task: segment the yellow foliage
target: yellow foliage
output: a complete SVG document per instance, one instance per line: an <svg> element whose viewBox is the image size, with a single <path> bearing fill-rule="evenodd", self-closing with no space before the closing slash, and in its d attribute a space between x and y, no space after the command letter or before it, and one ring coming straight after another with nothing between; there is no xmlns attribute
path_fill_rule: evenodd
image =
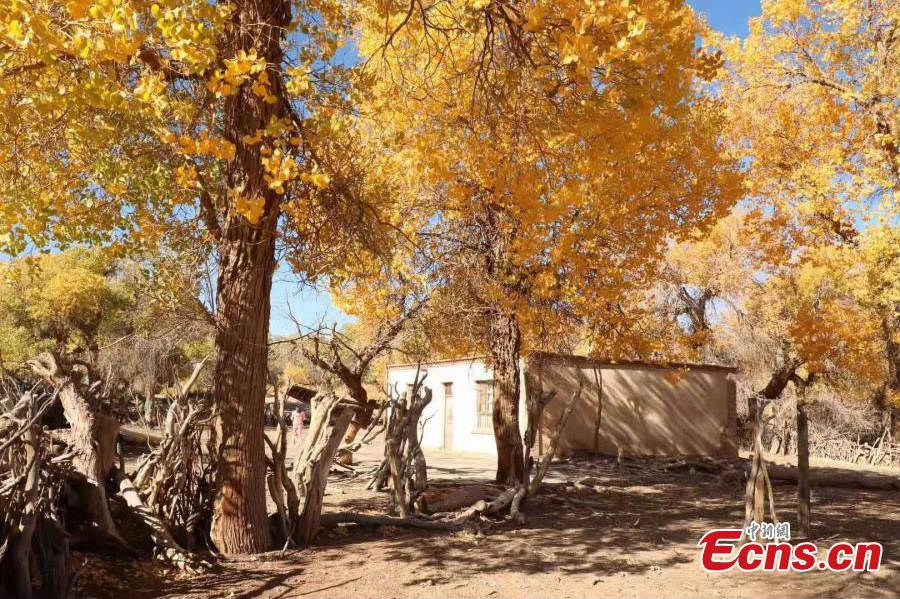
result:
<svg viewBox="0 0 900 599"><path fill-rule="evenodd" d="M123 311L135 301L128 286L105 276L113 263L111 257L103 252L78 249L61 254L34 256L0 264L0 362L9 367L21 364L43 350L50 349L70 353L94 350L103 326L107 326L123 317Z"/></svg>
<svg viewBox="0 0 900 599"><path fill-rule="evenodd" d="M387 5L385 14L363 14L359 46L373 80L371 95L364 99L362 114L371 116L370 130L379 132L399 178L410 177L407 193L428 203L428 210L437 216L427 222L426 253L440 256L440 267L429 273L435 284L432 309L450 320L444 325L448 351L464 352L487 309L515 311L523 331L525 349L545 346L572 330L572 315L580 317L596 347L615 353L641 336L623 325L614 341L606 325L625 322L620 303L639 299L629 292L647 287L668 239L677 240L695 227L703 228L732 205L739 187L734 165L718 144L723 115L717 101L695 94L709 59L697 51L696 39L706 28L684 3L650 0L629 3L532 0L512 10L500 3L457 0L430 11L427 24L415 13L386 46L384 37L406 18L401 6ZM428 27L446 27L458 32L450 44L438 42ZM489 33L488 26L500 28L511 18L517 25L507 34Z"/></svg>
<svg viewBox="0 0 900 599"><path fill-rule="evenodd" d="M900 274L897 196L900 186L897 152L899 146L900 104L896 103L900 39L884 40L880 32L898 27L900 4L895 0L860 3L841 1L770 0L763 3L762 15L751 22L748 39L711 39L710 52L722 51L726 63L719 71L717 91L728 109L724 136L734 157L745 165L745 197L740 211L719 222L712 231L669 250L670 281L696 289L694 296L714 297L727 308L704 338L680 340L690 349L696 342L718 355L729 355L750 370L758 367L775 368L778 361L797 360L803 373L835 385L876 388L886 380L889 362L899 359L890 353L891 339L897 337L900 296Z"/></svg>

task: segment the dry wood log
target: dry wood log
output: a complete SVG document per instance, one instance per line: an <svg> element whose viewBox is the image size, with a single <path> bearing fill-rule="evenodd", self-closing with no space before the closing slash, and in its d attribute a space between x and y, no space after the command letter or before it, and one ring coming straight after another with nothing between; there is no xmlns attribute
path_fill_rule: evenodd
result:
<svg viewBox="0 0 900 599"><path fill-rule="evenodd" d="M419 421L424 408L431 402L432 390L422 385L426 375L420 376L417 370L410 392L401 395L395 392L391 398L391 407L388 419L384 451L384 459L370 482L369 487L374 486L381 491L389 481L392 500L392 508L398 510L401 517L409 517L415 509L422 510L424 506L419 497L427 486L427 466L419 438Z"/></svg>
<svg viewBox="0 0 900 599"><path fill-rule="evenodd" d="M420 444L419 435L419 422L424 409L432 400L432 389L425 388L423 392L417 395L412 399L406 423L406 430L408 454L407 460L408 468L411 461L413 469L413 476L415 495L421 494L427 486L427 466L425 456Z"/></svg>
<svg viewBox="0 0 900 599"><path fill-rule="evenodd" d="M423 506L427 512L432 514L436 513L453 512L468 506L488 496L497 492L495 487L487 485L467 485L460 487L430 487L422 494Z"/></svg>
<svg viewBox="0 0 900 599"><path fill-rule="evenodd" d="M157 431L149 428L131 424L121 424L119 434L122 439L128 442L138 444L145 444L151 446L156 446L163 442L164 435L161 431Z"/></svg>
<svg viewBox="0 0 900 599"><path fill-rule="evenodd" d="M522 484L516 491L511 500L509 514L511 519L520 524L524 524L525 521L524 516L521 511L521 504L526 496L527 490L526 486Z"/></svg>
<svg viewBox="0 0 900 599"><path fill-rule="evenodd" d="M810 470L810 485L818 487L826 487L892 491L900 489L900 478L895 475L883 474L872 472L857 472L845 470L814 468ZM798 471L796 467L782 465L768 464L768 470L769 476L772 480L796 483L798 479Z"/></svg>
<svg viewBox="0 0 900 599"><path fill-rule="evenodd" d="M192 388L210 357L208 354L201 361L196 364L190 376L180 387L180 396L183 398L187 396Z"/></svg>
<svg viewBox="0 0 900 599"><path fill-rule="evenodd" d="M29 425L26 432L23 436L23 443L26 450L25 456L28 466L25 471L26 477L24 488L24 497L25 503L18 522L9 538L8 560L12 571L12 588L14 595L25 599L29 599L32 595L32 579L31 564L32 542L37 520L37 508L36 501L39 491L41 460L41 450L37 441L36 433L33 426Z"/></svg>
<svg viewBox="0 0 900 599"><path fill-rule="evenodd" d="M460 526L477 520L484 515L497 514L509 508L511 518L521 523L523 521L519 507L526 494L526 485L520 485L506 488L498 495L492 499L480 499L464 510L456 513L433 513L433 518Z"/></svg>
<svg viewBox="0 0 900 599"><path fill-rule="evenodd" d="M384 403L379 406L378 410L370 419L370 423L362 438L349 443L346 443L339 448L338 455L352 454L360 450L363 446L371 444L380 434L386 430L387 423L383 416L388 404ZM340 459L335 463L342 466L350 466L352 462L352 458L347 464L343 464Z"/></svg>
<svg viewBox="0 0 900 599"><path fill-rule="evenodd" d="M71 595L72 568L67 535L58 524L56 508L66 474L71 471L68 462L57 465L49 459L53 452L51 437L37 424L41 415L57 400L56 393L42 393L36 384L26 391L20 381L5 377L0 372L0 438L5 439L0 456L0 540L0 596L32 597L38 587L43 597L67 597Z"/></svg>
<svg viewBox="0 0 900 599"><path fill-rule="evenodd" d="M284 408L284 398L279 392L276 384L275 393L275 414L278 430L275 441L271 442L267 436L263 436L271 453L272 472L268 474L266 481L270 494L275 504L283 539L286 547L291 543L292 520L296 515L299 508L299 502L293 484L287 474L286 463L287 441L287 429Z"/></svg>
<svg viewBox="0 0 900 599"><path fill-rule="evenodd" d="M181 539L188 549L205 545L212 501L207 491L212 485L211 459L203 450L204 431L209 422L200 418L208 410L202 402L197 402L187 397L178 397L170 404L165 418L162 441L139 464L132 480L146 507L164 522L171 533Z"/></svg>
<svg viewBox="0 0 900 599"><path fill-rule="evenodd" d="M362 525L409 527L436 530L454 531L463 529L462 523L437 521L413 517L409 518L402 518L364 514L354 512L324 513L321 518L322 526L332 526L342 523L356 523Z"/></svg>
<svg viewBox="0 0 900 599"><path fill-rule="evenodd" d="M0 444L0 454L14 443L20 437L32 431L32 426L39 422L44 413L46 413L52 405L54 405L58 397L58 391L55 391L52 395L50 400L44 402L33 415L27 416L27 421ZM32 402L31 393L28 391L10 412L10 415L14 417L19 409L23 406Z"/></svg>

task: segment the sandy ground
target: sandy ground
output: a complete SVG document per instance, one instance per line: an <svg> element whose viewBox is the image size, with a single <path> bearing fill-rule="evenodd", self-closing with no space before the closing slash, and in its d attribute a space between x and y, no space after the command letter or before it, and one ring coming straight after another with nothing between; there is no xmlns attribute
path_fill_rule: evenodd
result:
<svg viewBox="0 0 900 599"><path fill-rule="evenodd" d="M348 525L325 531L314 546L282 555L279 551L243 560L223 560L209 573L193 577L165 570L154 563L77 554L81 566L76 590L79 596L108 597L566 597L900 597L900 495L896 492L860 491L845 489L812 489L813 539L821 547L840 541L880 541L886 548L881 570L873 573L707 573L699 567L697 541L710 528L739 527L743 517L743 490L741 481L721 482L715 474L682 471L662 473L652 466L624 467L607 460L574 460L556 464L548 477L549 483L596 476L600 490L544 493L533 499L527 507L527 523L521 527L502 522L483 535ZM431 481L490 480L495 464L483 456L462 453L428 452ZM364 490L365 481L333 477L326 500L328 511L355 510L384 514L386 496ZM796 509L793 485L776 485L776 501L782 519L793 515ZM358 463L362 468L375 464L381 448L366 448Z"/></svg>

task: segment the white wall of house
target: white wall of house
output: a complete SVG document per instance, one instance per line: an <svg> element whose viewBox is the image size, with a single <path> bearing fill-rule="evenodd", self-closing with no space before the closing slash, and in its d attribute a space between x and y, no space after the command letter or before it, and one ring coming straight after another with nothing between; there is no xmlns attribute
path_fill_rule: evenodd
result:
<svg viewBox="0 0 900 599"><path fill-rule="evenodd" d="M543 359L543 387L556 392L556 397L545 410L536 451L541 451L553 433L564 405L575 392L578 379L585 384L580 400L561 437L558 451L561 456L577 450L598 451L612 455L620 451L627 455L717 455L736 458L736 413L734 383L727 368L703 366L666 366L632 363L611 364L574 356L554 356L548 353ZM422 413L422 446L428 448L497 455L490 417L478 427L478 384L493 381L493 374L483 358L438 361L421 365L422 372L428 372L424 384L432 389L432 400ZM388 383L402 394L413 381L417 370L415 365L398 365L388 367ZM519 411L520 429L523 434L527 424L523 371ZM453 397L447 397L448 384Z"/></svg>
<svg viewBox="0 0 900 599"><path fill-rule="evenodd" d="M496 455L496 448L492 430L477 428L477 385L479 381L491 381L494 375L481 358L441 361L422 366L422 370L428 372L424 384L432 390L432 401L425 409L421 420L424 424L422 435L422 447L428 449L450 449L457 451ZM398 392L403 393L413 381L416 373L416 366L401 365L388 367L388 382L392 389L396 384ZM448 401L445 382L451 384L452 396ZM448 404L452 404L449 410L449 419L447 419Z"/></svg>

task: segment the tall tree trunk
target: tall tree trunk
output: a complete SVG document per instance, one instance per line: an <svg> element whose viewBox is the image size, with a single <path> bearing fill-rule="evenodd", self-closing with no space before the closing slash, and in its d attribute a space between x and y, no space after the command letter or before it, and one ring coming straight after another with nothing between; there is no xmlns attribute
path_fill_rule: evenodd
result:
<svg viewBox="0 0 900 599"><path fill-rule="evenodd" d="M809 466L808 425L806 406L802 398L798 398L797 407L797 434L798 456L798 529L800 537L808 539L810 532L810 499Z"/></svg>
<svg viewBox="0 0 900 599"><path fill-rule="evenodd" d="M522 439L519 427L519 416L520 376L519 362L521 339L520 332L516 316L497 309L491 316L490 329L490 346L492 357L494 376L493 426L498 458L496 481L508 485L518 485L526 482Z"/></svg>
<svg viewBox="0 0 900 599"><path fill-rule="evenodd" d="M211 536L219 551L226 554L256 553L270 549L270 538L266 508L266 492L263 418L267 371L267 347L272 279L275 263L275 233L280 211L280 196L267 186L261 161L260 144L245 144L244 139L266 126L272 117L285 117L288 109L282 102L268 103L252 92L246 82L236 93L227 97L224 108L224 131L229 141L236 146L235 156L228 164L225 220L219 234L219 263L217 287L217 316L215 386L216 491ZM290 4L282 0L246 0L235 3L226 52L254 51L271 65L282 64L281 42L290 20ZM238 197L263 202L259 222L252 223L236 210L235 203ZM271 77L270 91L276 97L285 98L280 77Z"/></svg>
<svg viewBox="0 0 900 599"><path fill-rule="evenodd" d="M274 264L274 216L268 227L256 229L237 219L226 231L227 238L223 241L217 297L218 306L217 357L215 372L215 437L217 444L217 484L211 534L218 550L226 554L265 552L270 546L265 492L264 413L267 367L267 343L270 309L270 294Z"/></svg>

